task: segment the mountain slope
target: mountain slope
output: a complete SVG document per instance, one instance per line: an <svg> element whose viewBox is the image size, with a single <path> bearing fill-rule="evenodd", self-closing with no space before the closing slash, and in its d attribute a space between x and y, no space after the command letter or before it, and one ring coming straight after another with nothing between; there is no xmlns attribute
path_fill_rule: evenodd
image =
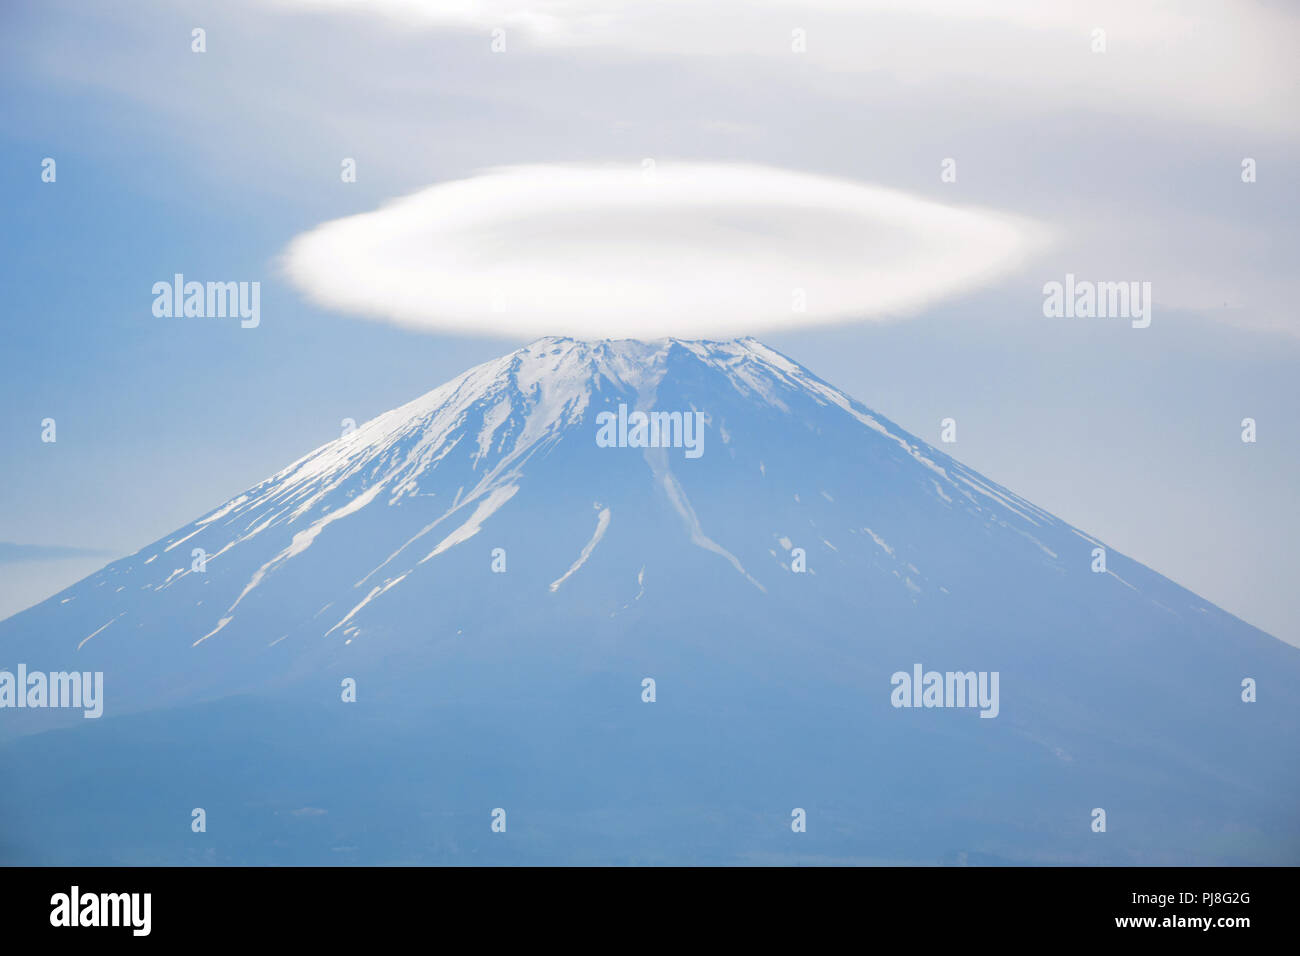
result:
<svg viewBox="0 0 1300 956"><path fill-rule="evenodd" d="M546 338L474 370L320 448L200 519L0 625L0 669L104 671L105 718L55 709L0 711L5 763L43 768L9 788L1 837L16 859L231 862L938 860L1169 862L1295 862L1300 853L1295 746L1300 739L1300 654L1113 551L1104 574L1091 570L1097 542L927 445L759 342L585 342ZM998 716L981 720L975 708L894 708L892 674L923 670L999 673ZM702 450L600 446L598 415L620 408L703 415ZM45 828L88 816L111 821L121 835L82 851L23 843L17 823ZM147 781L103 772L88 789L65 775L91 751L126 763ZM199 836L188 831L188 812L210 802L226 825ZM508 808L509 832L491 833L487 812ZM790 831L792 808L808 810L808 833ZM1261 681L1258 702L1240 700L1245 677ZM1104 834L1090 828L1096 806L1113 821ZM356 681L357 702L340 700L343 679ZM643 679L655 680L656 701L642 701Z"/></svg>

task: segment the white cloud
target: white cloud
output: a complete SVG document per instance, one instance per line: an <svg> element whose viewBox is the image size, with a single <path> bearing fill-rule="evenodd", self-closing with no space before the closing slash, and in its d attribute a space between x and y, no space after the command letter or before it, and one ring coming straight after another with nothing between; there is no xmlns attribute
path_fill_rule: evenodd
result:
<svg viewBox="0 0 1300 956"><path fill-rule="evenodd" d="M1090 0L1086 3L1039 0L704 0L276 0L293 8L378 14L405 28L480 32L506 30L507 48L580 49L676 59L745 56L792 59L792 30L802 30L807 41L800 67L833 75L841 87L846 75L889 77L913 87L998 103L1013 102L1021 113L1081 108L1161 117L1172 113L1186 121L1263 130L1293 138L1300 132L1300 112L1293 108L1300 89L1294 54L1300 39L1300 17L1286 7L1218 0ZM1093 53L1094 30L1105 32L1106 53Z"/></svg>
<svg viewBox="0 0 1300 956"><path fill-rule="evenodd" d="M497 168L467 179L435 185L370 212L328 222L296 237L284 252L284 272L301 291L321 306L421 329L510 336L565 334L588 336L738 335L831 321L897 317L986 283L1019 266L1046 242L1046 231L1032 222L986 210L948 206L882 187L753 165L662 163L650 170L627 165L536 165Z"/></svg>

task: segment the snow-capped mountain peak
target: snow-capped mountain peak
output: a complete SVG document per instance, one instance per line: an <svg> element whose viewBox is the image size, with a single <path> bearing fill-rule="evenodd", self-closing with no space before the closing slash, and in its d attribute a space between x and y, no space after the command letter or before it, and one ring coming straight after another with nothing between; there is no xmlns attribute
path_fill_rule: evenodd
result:
<svg viewBox="0 0 1300 956"><path fill-rule="evenodd" d="M968 806L992 807L996 852L1017 860L1049 844L1057 857L1184 859L1191 840L1213 855L1219 829L1267 826L1294 835L1293 795L1295 762L1252 760L1243 739L1284 754L1300 727L1298 654L954 460L759 341L582 341L547 337L478 367L324 445L195 521L0 625L0 668L104 674L105 715L135 715L163 736L174 721L226 749L269 737L295 766L260 799L339 807L338 750L357 766L384 751L413 781L389 781L397 818L433 798L455 805L465 781L495 781L473 799L492 808L513 791L512 813L545 814L546 800L624 816L629 833L649 814L669 814L668 834L716 797L754 823L790 805L811 806L855 853L942 859L946 839L871 823L875 818L965 820ZM1001 699L981 714L895 710L891 679L933 667L940 673L1000 674ZM27 708L3 713L0 740L82 723L79 711ZM1088 807L1110 805L1129 836L1084 845ZM363 819L323 848L372 842L373 796ZM1241 703L1242 679L1267 677L1260 705ZM1190 774L1209 803L1180 809ZM244 803L271 785L243 780L231 798ZM550 859L596 843L550 839ZM340 686L360 688L357 710L340 712ZM267 726L253 700L269 702L287 730ZM1031 804L1018 803L1020 787L1039 788ZM380 847L406 846L405 831Z"/></svg>

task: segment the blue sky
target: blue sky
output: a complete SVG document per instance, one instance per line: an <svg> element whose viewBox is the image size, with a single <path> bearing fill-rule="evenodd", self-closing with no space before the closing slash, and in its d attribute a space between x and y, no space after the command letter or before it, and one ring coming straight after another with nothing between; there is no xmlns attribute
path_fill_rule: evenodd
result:
<svg viewBox="0 0 1300 956"><path fill-rule="evenodd" d="M644 29L572 38L508 22L509 53L491 55L487 22L425 18L409 22L294 3L171 4L99 9L57 2L7 4L0 14L0 188L6 313L0 360L0 447L5 448L0 543L127 554L187 522L339 433L342 418L367 419L526 341L488 328L468 336L414 331L316 307L285 279L278 261L291 239L315 226L490 167L528 163L746 162L883 186L933 200L996 210L1048 225L1061 239L1015 272L899 318L767 331L760 337L923 438L937 443L941 418L958 420L957 458L1252 623L1300 644L1297 574L1300 328L1293 316L1297 146L1294 65L1275 56L1274 44L1297 36L1294 15L1268 4L1199 11L1225 18L1217 89L1191 75L1205 57L1200 32L1169 33L1142 4L1097 7L1110 25L1106 55L1086 51L1093 20L1026 25L1015 18L972 25L921 80L903 59L860 70L813 27L803 59L752 48L762 35ZM1157 311L1148 330L1102 320L1044 319L1041 286L1070 272L1106 279L1151 279ZM262 282L262 324L254 330L225 319L156 319L151 284L176 272L199 278ZM102 553L60 558L0 547L0 615L20 610L102 565ZM883 13L862 30L894 33L895 47L934 35L934 22ZM787 23L849 16L834 3L809 5ZM358 182L340 183L339 161L357 157ZM208 29L208 53L190 53L190 30ZM1260 441L1242 444L1239 421L1256 418ZM1260 180L1241 183L1240 160L1256 157ZM957 157L958 182L939 181L942 158ZM39 441L43 418L57 419L58 442ZM57 159L57 182L41 183L41 159Z"/></svg>

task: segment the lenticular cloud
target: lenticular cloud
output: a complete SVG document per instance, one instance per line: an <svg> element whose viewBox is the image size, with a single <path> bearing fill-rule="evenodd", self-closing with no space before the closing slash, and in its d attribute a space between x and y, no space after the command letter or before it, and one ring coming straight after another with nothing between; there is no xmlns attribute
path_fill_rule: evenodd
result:
<svg viewBox="0 0 1300 956"><path fill-rule="evenodd" d="M641 166L548 165L497 168L463 180L434 185L367 213L327 222L294 238L283 255L288 278L311 300L333 309L419 329L508 336L563 334L587 337L732 336L827 322L897 317L986 283L1022 263L1041 233L1032 223L989 211L953 207L877 186L751 165L717 164L648 164Z"/></svg>

